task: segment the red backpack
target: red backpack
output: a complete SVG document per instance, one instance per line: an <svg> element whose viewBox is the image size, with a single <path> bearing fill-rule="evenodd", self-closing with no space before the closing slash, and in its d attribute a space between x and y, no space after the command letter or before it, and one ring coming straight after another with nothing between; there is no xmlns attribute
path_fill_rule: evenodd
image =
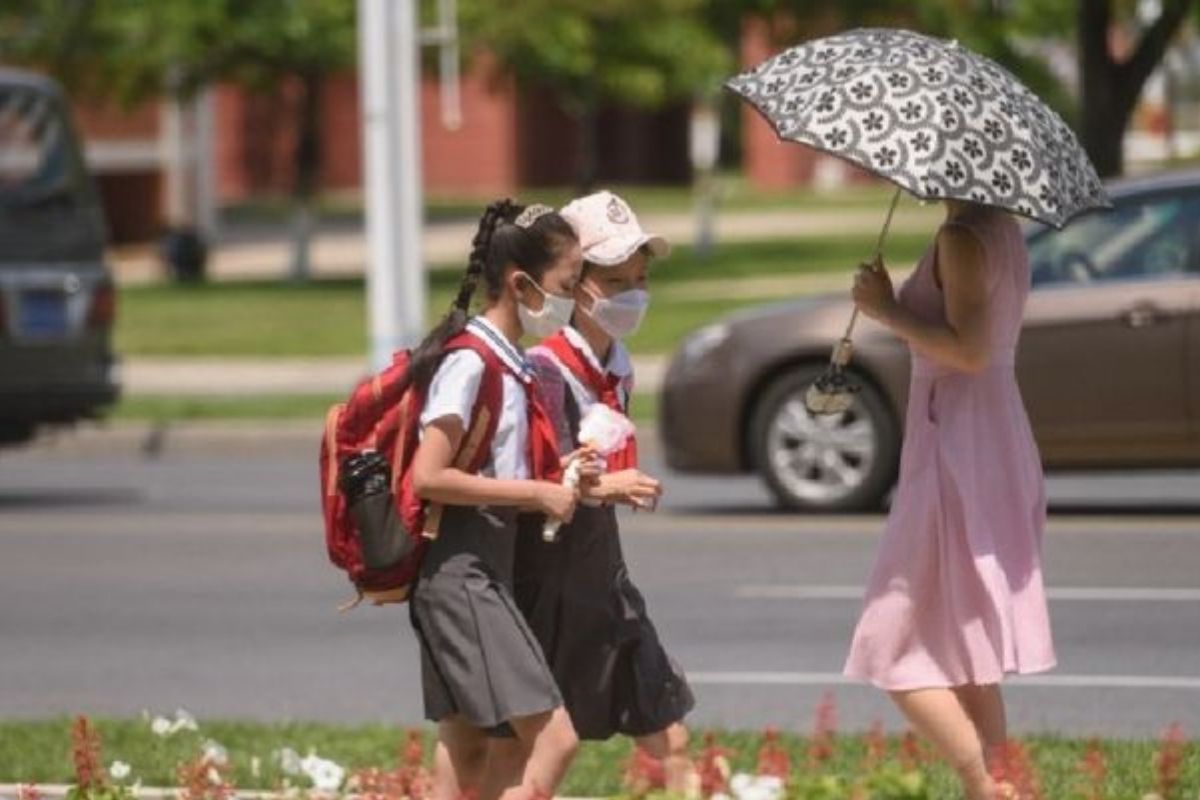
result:
<svg viewBox="0 0 1200 800"><path fill-rule="evenodd" d="M413 458L419 443L419 418L426 399L422 391L401 388L401 381L410 366L411 352L397 351L391 365L378 374L359 383L346 403L335 405L328 412L319 458L323 513L328 554L332 562L347 573L359 596L340 610L352 609L365 597L377 605L406 602L430 540L436 539L442 506L422 502L412 490L410 476ZM481 356L485 366L471 418L454 464L465 471L478 472L488 460L503 400L502 363L489 347L473 335L462 333L447 342L444 353L467 348ZM368 462L381 466L380 480L387 476L387 489L364 499L349 500L346 495L347 473L365 454Z"/></svg>

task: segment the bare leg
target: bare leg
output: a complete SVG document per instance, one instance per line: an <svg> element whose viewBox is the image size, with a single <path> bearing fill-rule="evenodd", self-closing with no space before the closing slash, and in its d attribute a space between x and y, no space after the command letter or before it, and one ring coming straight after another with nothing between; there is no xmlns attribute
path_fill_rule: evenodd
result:
<svg viewBox="0 0 1200 800"><path fill-rule="evenodd" d="M997 684L956 686L954 692L971 719L983 743L985 756L989 769L993 769L1002 757L1007 739L1006 713L1000 686Z"/></svg>
<svg viewBox="0 0 1200 800"><path fill-rule="evenodd" d="M522 765L519 782L512 773L512 765L517 755L510 742L492 742L489 749L489 758L483 781L483 800L499 797L505 800L547 800L553 796L578 748L578 739L565 708L559 707L550 712L508 720L516 733L516 741L519 745Z"/></svg>
<svg viewBox="0 0 1200 800"><path fill-rule="evenodd" d="M676 723L663 730L653 734L636 738L636 744L652 756L662 761L665 770L666 784L665 788L668 792L681 796L688 796L694 794L694 766L688 752L689 734L688 729L681 723Z"/></svg>
<svg viewBox="0 0 1200 800"><path fill-rule="evenodd" d="M532 751L516 737L502 738L494 737L489 741L482 800L494 800L500 797L504 792L521 785L526 764Z"/></svg>
<svg viewBox="0 0 1200 800"><path fill-rule="evenodd" d="M890 693L893 700L918 732L930 740L956 771L970 800L995 800L995 788L984 759L983 744L974 723L954 692L949 689L936 688Z"/></svg>
<svg viewBox="0 0 1200 800"><path fill-rule="evenodd" d="M486 734L457 715L441 720L438 725L438 744L435 752L433 782L433 800L461 800L465 797L479 795L484 771L488 742Z"/></svg>

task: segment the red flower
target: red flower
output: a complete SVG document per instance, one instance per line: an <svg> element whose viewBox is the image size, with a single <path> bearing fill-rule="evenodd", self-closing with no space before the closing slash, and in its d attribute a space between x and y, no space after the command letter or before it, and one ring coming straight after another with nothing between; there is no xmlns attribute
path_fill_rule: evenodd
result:
<svg viewBox="0 0 1200 800"><path fill-rule="evenodd" d="M1038 776L1028 752L1024 745L1016 741L1010 741L1000 749L1000 757L996 759L992 769L992 776L996 783L1008 783L1015 792L1015 796L1021 800L1044 800Z"/></svg>
<svg viewBox="0 0 1200 800"><path fill-rule="evenodd" d="M205 756L201 756L191 761L180 764L177 771L178 781L181 788L179 800L232 800L235 793L233 785L223 773L223 767Z"/></svg>
<svg viewBox="0 0 1200 800"><path fill-rule="evenodd" d="M871 725L864 739L866 747L864 762L864 770L868 771L880 765L887 757L888 745L882 722L876 719Z"/></svg>
<svg viewBox="0 0 1200 800"><path fill-rule="evenodd" d="M657 789L664 789L666 785L666 773L662 761L656 758L640 746L635 746L626 767L624 778L624 784L629 793L635 797L642 797Z"/></svg>
<svg viewBox="0 0 1200 800"><path fill-rule="evenodd" d="M1093 739L1088 744L1086 752L1078 766L1079 771L1087 781L1081 795L1087 800L1104 800L1105 792L1105 785L1108 773L1108 769L1104 753L1100 744L1097 740Z"/></svg>
<svg viewBox="0 0 1200 800"><path fill-rule="evenodd" d="M702 797L710 797L715 794L726 791L728 787L728 770L727 751L716 744L715 736L710 732L705 735L703 748L699 757L696 762L696 771L699 778Z"/></svg>
<svg viewBox="0 0 1200 800"><path fill-rule="evenodd" d="M91 725L86 716L78 716L72 726L71 732L72 744L72 753L77 785L85 795L91 791L105 787L105 777L101 761L101 747L99 735Z"/></svg>
<svg viewBox="0 0 1200 800"><path fill-rule="evenodd" d="M777 730L769 727L764 732L757 759L757 774L777 777L786 781L791 773L791 765L790 758L787 752L779 743L779 735Z"/></svg>
<svg viewBox="0 0 1200 800"><path fill-rule="evenodd" d="M374 768L358 770L352 774L349 785L356 787L356 791L362 800L424 800L432 796L432 776L425 764L423 739L419 732L410 730L398 750L397 766L389 770ZM468 789L459 800L470 800L475 793Z"/></svg>
<svg viewBox="0 0 1200 800"><path fill-rule="evenodd" d="M1174 800L1180 787L1180 777L1186 741L1182 726L1178 723L1173 723L1164 733L1156 759L1157 785L1158 794L1165 800Z"/></svg>
<svg viewBox="0 0 1200 800"><path fill-rule="evenodd" d="M837 726L836 705L834 696L832 692L825 692L817 707L813 735L810 743L809 754L809 761L811 766L818 766L829 760L833 755L833 739Z"/></svg>

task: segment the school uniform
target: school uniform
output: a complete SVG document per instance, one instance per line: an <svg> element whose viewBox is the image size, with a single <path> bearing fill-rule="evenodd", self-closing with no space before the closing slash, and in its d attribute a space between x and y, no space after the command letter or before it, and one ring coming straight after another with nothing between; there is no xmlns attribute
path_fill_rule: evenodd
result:
<svg viewBox="0 0 1200 800"><path fill-rule="evenodd" d="M550 664L577 732L582 739L602 740L618 733L633 736L652 734L682 720L694 705L694 698L681 669L667 654L648 615L645 600L630 578L622 552L615 507L583 502L571 522L562 526L554 543L543 541L541 516L522 514L517 538L515 572L515 596ZM627 411L633 386L632 363L621 343L614 343L606 363L602 365L580 333L569 327L559 335L592 370L588 376L579 375L543 344L529 350L545 402L558 430L562 452L577 448L580 419L592 404L603 401ZM613 470L636 465L636 447L609 460Z"/></svg>
<svg viewBox="0 0 1200 800"><path fill-rule="evenodd" d="M554 710L563 700L538 642L512 598L513 565L517 518L515 507L444 506L436 538L429 545L410 605L410 618L420 640L423 691L426 717L434 722L458 713L473 725L497 735L513 735L506 720ZM468 323L467 332L483 340L505 366L502 381L502 403L489 458L479 474L500 479L531 478L530 450L533 374L522 353L485 319L476 317ZM423 429L436 420L455 415L468 426L486 365L478 353L458 349L445 357L431 381L420 421Z"/></svg>

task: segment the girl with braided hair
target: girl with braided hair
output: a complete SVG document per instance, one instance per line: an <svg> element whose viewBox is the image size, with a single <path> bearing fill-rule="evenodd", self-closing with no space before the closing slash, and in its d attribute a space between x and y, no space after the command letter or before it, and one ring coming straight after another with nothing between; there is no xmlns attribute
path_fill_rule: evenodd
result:
<svg viewBox="0 0 1200 800"><path fill-rule="evenodd" d="M579 495L559 482L561 463L551 424L540 403L532 372L517 344L523 334L544 337L569 321L581 268L580 247L571 226L550 208L499 201L488 206L481 219L464 279L451 311L416 350L407 379L424 395L420 443L412 467L412 486L419 498L442 508L410 604L411 620L420 642L423 692L427 718L438 723L439 749L435 794L441 800L456 800L465 795L512 800L553 795L577 747L577 738L544 655L512 598L512 570L517 512L522 508L564 520L572 518ZM498 737L514 740L523 756L520 774L489 768L489 752ZM460 457L484 416L494 427L481 468L471 473ZM480 410L485 385L495 386L495 372L501 373L501 399L495 416ZM469 316L471 299L481 287L485 296L481 314Z"/></svg>

